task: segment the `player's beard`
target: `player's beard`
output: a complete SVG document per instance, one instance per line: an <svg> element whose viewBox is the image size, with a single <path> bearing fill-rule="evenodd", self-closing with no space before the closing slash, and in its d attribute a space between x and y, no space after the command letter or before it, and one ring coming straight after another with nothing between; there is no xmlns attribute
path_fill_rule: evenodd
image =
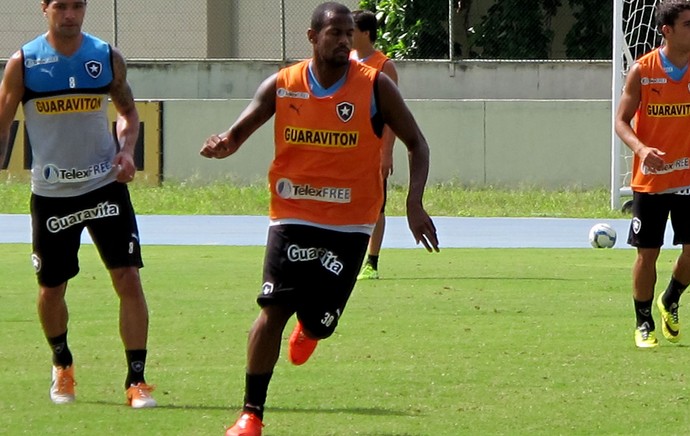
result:
<svg viewBox="0 0 690 436"><path fill-rule="evenodd" d="M336 51L333 56L326 60L327 64L332 67L337 68L345 66L349 64L349 50L346 54L344 51Z"/></svg>

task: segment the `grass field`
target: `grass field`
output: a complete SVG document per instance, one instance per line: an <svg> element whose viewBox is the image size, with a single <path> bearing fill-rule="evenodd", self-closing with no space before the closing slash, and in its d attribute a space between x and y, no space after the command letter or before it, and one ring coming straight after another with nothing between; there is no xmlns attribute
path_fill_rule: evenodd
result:
<svg viewBox="0 0 690 436"><path fill-rule="evenodd" d="M686 434L690 426L688 381L690 358L686 345L674 346L665 342L656 350L636 350L633 341L634 322L629 288L633 250L522 249L446 249L435 255L419 250L386 250L381 260L382 280L358 283L336 335L320 344L313 358L302 367L293 367L281 355L268 396L265 436L358 435L389 436L420 435ZM134 411L123 405L124 358L117 332L117 300L92 245L82 247L82 273L71 282L67 300L71 308L70 341L75 356L78 403L55 407L48 398L50 355L35 314L35 287L27 244L5 244L0 269L0 347L3 365L0 381L4 392L0 397L0 434L98 435L220 435L236 417L242 399L246 333L258 310L253 300L260 287L262 247L144 247L145 266L142 273L151 313L148 379L155 384L160 408ZM663 251L659 264L660 284L666 284L676 252ZM690 316L681 307L681 319Z"/></svg>
<svg viewBox="0 0 690 436"><path fill-rule="evenodd" d="M427 211L433 216L466 217L559 217L582 218L620 218L624 216L618 211L610 208L608 189L583 190L576 188L553 190L522 186L509 189L494 187L469 187L451 183L447 184L428 184L424 198ZM268 207L268 192L265 184L237 185L230 182L200 186L188 183L167 182L156 188L135 183L129 185L132 197L137 213L144 214L266 215ZM28 213L29 183L11 182L0 183L0 213ZM393 185L389 187L386 211L389 216L405 216L406 186Z"/></svg>

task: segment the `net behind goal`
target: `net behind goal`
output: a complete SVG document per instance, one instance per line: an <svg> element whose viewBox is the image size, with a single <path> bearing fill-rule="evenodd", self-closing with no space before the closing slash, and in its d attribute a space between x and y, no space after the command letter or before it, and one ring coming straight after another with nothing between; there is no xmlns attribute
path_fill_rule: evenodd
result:
<svg viewBox="0 0 690 436"><path fill-rule="evenodd" d="M622 197L632 195L630 187L631 175L632 155L630 151L615 134L614 119L625 81L625 77L629 67L642 55L661 44L662 38L656 27L654 11L656 4L664 0L614 0L613 49L612 108L611 187L611 209L617 209L621 207Z"/></svg>

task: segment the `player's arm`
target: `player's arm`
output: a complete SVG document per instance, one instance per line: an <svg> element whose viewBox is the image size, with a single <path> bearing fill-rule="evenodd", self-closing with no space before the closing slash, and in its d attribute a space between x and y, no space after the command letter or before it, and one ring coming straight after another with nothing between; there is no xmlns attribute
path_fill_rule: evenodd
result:
<svg viewBox="0 0 690 436"><path fill-rule="evenodd" d="M390 128L386 125L384 127L382 139L382 164L381 162L382 177L386 178L393 173L393 150L396 137ZM398 82L398 77L397 70L393 61L388 59L383 65L382 72L388 76L397 86Z"/></svg>
<svg viewBox="0 0 690 436"><path fill-rule="evenodd" d="M134 153L139 134L139 117L131 88L127 81L127 69L125 60L119 50L112 48L113 68L113 80L110 87L110 97L117 111L116 133L120 149L113 162L114 166L119 169L117 176L118 181L124 183L131 181L136 173L136 167L134 161Z"/></svg>
<svg viewBox="0 0 690 436"><path fill-rule="evenodd" d="M274 115L276 108L276 92L277 74L275 74L264 80L258 88L252 100L228 130L220 134L210 136L204 143L200 151L201 155L208 158L224 158L236 152L239 148L256 130L270 119Z"/></svg>
<svg viewBox="0 0 690 436"><path fill-rule="evenodd" d="M378 93L379 107L385 124L389 125L395 134L405 145L408 150L409 170L409 184L406 204L408 224L417 243L421 242L428 251L438 251L438 240L433 222L423 207L423 195L429 171L429 148L427 142L394 82L384 74L379 74L378 79Z"/></svg>
<svg viewBox="0 0 690 436"><path fill-rule="evenodd" d="M629 147L632 152L636 154L644 165L653 170L658 170L662 168L664 164L663 156L664 152L652 147L649 147L640 140L631 126L631 121L639 107L641 100L641 76L639 64L635 63L630 69L627 76L624 89L615 116L615 130L620 139Z"/></svg>
<svg viewBox="0 0 690 436"><path fill-rule="evenodd" d="M17 109L24 95L23 72L23 56L19 50L9 59L5 67L3 79L0 83L0 171L6 160L11 127L15 117Z"/></svg>

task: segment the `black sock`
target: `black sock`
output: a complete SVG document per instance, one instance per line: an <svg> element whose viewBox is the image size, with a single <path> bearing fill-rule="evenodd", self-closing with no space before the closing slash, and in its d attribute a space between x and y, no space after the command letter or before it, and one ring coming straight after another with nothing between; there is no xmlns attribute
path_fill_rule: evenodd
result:
<svg viewBox="0 0 690 436"><path fill-rule="evenodd" d="M379 255L368 255L367 263L368 263L371 265L374 270L378 270L378 265Z"/></svg>
<svg viewBox="0 0 690 436"><path fill-rule="evenodd" d="M265 374L246 374L245 381L245 394L243 411L255 414L259 419L263 420L264 406L266 401L268 386L272 376L272 372Z"/></svg>
<svg viewBox="0 0 690 436"><path fill-rule="evenodd" d="M634 300L634 304L637 323L638 327L642 325L646 322L649 326L649 330L652 331L656 328L652 317L652 313L651 309L653 300L653 298L649 300L644 302Z"/></svg>
<svg viewBox="0 0 690 436"><path fill-rule="evenodd" d="M63 368L70 367L73 363L73 357L69 348L67 344L67 331L63 334L52 338L47 338L53 352L53 363L55 366L59 366Z"/></svg>
<svg viewBox="0 0 690 436"><path fill-rule="evenodd" d="M665 307L668 309L674 304L678 304L682 294L688 286L687 284L683 284L678 281L673 277L672 277L662 297L662 301Z"/></svg>
<svg viewBox="0 0 690 436"><path fill-rule="evenodd" d="M144 373L146 360L147 351L145 348L140 350L125 350L128 368L127 377L125 383L125 389L129 388L132 384L145 383Z"/></svg>

